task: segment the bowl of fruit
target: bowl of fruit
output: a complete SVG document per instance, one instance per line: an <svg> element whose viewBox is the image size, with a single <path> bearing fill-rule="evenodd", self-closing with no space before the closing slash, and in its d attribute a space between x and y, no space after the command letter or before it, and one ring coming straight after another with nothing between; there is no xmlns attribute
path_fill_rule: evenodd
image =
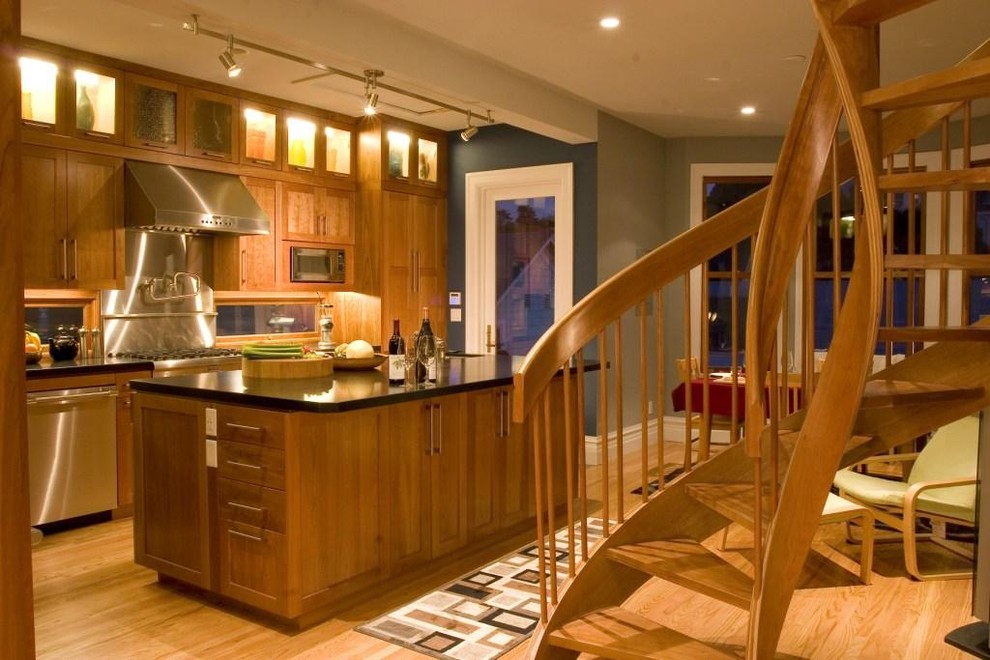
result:
<svg viewBox="0 0 990 660"><path fill-rule="evenodd" d="M36 364L41 360L43 355L41 346L42 344L40 337L36 332L25 329L25 350L26 364Z"/></svg>

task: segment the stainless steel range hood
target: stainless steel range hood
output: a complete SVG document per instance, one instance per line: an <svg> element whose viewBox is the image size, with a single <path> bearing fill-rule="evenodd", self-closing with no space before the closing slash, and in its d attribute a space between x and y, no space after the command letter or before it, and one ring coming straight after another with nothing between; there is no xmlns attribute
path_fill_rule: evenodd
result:
<svg viewBox="0 0 990 660"><path fill-rule="evenodd" d="M234 175L174 166L128 160L126 164L125 189L126 225L137 228L191 233L268 234L270 230L270 220L256 202L240 179Z"/></svg>

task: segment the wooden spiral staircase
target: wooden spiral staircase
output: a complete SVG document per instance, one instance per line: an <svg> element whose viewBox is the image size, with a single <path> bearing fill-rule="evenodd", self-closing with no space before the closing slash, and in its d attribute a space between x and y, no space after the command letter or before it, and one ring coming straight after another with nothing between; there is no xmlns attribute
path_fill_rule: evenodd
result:
<svg viewBox="0 0 990 660"><path fill-rule="evenodd" d="M820 34L771 185L658 248L598 287L541 338L515 377L514 421L528 423L534 442L538 538L566 526L567 566L557 566L557 541L549 534L549 550L541 556L545 573L562 578L541 582L542 617L531 646L531 657L575 657L580 651L610 658L690 658L737 657L738 650L696 640L622 606L649 578L660 578L749 611L746 657L772 658L836 469L903 443L990 404L990 324L950 321L948 271L990 272L990 256L949 253L949 192L990 189L990 167L972 167L970 147L971 100L990 95L990 40L955 67L879 88L879 24L928 3L924 0L811 0ZM707 443L694 446L687 428L682 475L665 482L666 457L646 401L665 399L665 365L684 354L664 342L663 306L666 290L683 282L686 309L690 298L690 271L704 270L710 258L756 235L745 327L745 407L742 439L710 458ZM786 415L776 394L783 363L775 344L787 331L791 272L813 272L814 234L809 222L816 202L853 177L859 191L854 262L821 371L815 374L812 331L806 331L800 376L805 395L801 409ZM897 194L940 193L943 198L939 246L922 254L895 254L884 215ZM939 298L935 324L918 324L920 301L913 300L909 324L892 328L889 300L896 279L906 277L932 280ZM755 530L752 571L738 569L701 543L734 521ZM920 172L914 165L915 139L933 131L942 133L943 168ZM585 460L585 392L594 386L594 433L600 444L600 466ZM949 122L962 116L962 166L950 170ZM639 425L623 425L623 387L639 389ZM551 435L563 434L567 472L554 475ZM604 520L604 538L590 548L585 521L590 511ZM642 498L626 511L627 473L642 487ZM566 525L552 505L564 480L568 504ZM886 343L887 368L873 373L877 342ZM550 399L550 381L562 372L564 401ZM623 448L629 433L640 436L636 453ZM552 423L551 407L563 405L563 424ZM895 364L890 357L896 341L907 357ZM813 292L806 276L805 318ZM586 353L606 368L592 372ZM647 482L654 476L659 489L649 496ZM836 137L843 117L846 142ZM972 212L967 194L962 216Z"/></svg>

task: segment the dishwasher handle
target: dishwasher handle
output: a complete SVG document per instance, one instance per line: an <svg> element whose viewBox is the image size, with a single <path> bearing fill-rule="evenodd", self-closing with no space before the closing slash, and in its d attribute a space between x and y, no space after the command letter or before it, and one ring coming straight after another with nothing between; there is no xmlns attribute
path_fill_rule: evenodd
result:
<svg viewBox="0 0 990 660"><path fill-rule="evenodd" d="M117 396L117 386L103 386L101 387L79 388L75 389L46 391L27 394L27 406L46 404L69 404L78 402L82 400L88 400L104 398L113 398Z"/></svg>

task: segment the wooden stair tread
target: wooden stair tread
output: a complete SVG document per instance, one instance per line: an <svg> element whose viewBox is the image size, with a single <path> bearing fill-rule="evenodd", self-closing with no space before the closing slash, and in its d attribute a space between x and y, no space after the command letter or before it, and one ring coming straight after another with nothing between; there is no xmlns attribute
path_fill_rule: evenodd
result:
<svg viewBox="0 0 990 660"><path fill-rule="evenodd" d="M983 386L971 387L963 387L926 382L879 379L866 381L861 404L861 408L872 408L944 401L954 401L962 399L979 398L983 393Z"/></svg>
<svg viewBox="0 0 990 660"><path fill-rule="evenodd" d="M920 270L990 270L990 254L899 254L885 256L884 264L886 269L901 270L915 269Z"/></svg>
<svg viewBox="0 0 990 660"><path fill-rule="evenodd" d="M990 59L984 58L963 62L951 68L922 75L879 88L865 91L861 97L861 105L865 108L873 110L893 110L925 105L963 101L974 98L982 98L990 95Z"/></svg>
<svg viewBox="0 0 990 660"><path fill-rule="evenodd" d="M738 658L733 654L725 653L717 648L661 625L650 619L618 607L612 607L593 612L565 624L549 634L550 643L554 646L620 660L635 660L643 658L653 658L669 660L699 660L713 658Z"/></svg>
<svg viewBox="0 0 990 660"><path fill-rule="evenodd" d="M972 168L889 174L885 174L878 177L877 189L882 192L898 192L907 191L922 192L977 191L987 189L990 184L990 167L976 167Z"/></svg>
<svg viewBox="0 0 990 660"><path fill-rule="evenodd" d="M884 327L879 329L878 339L884 341L921 341L926 342L949 341L990 341L990 326L970 326L954 327L932 326L904 326L902 327Z"/></svg>
<svg viewBox="0 0 990 660"><path fill-rule="evenodd" d="M832 15L833 22L840 25L852 25L867 26L876 25L897 16L928 4L935 0L844 0L838 3Z"/></svg>
<svg viewBox="0 0 990 660"><path fill-rule="evenodd" d="M706 483L694 483L685 486L685 491L689 496L730 520L741 525L753 532L754 509L753 488L752 483L732 484ZM762 512L765 526L769 523L769 507L765 496ZM769 491L765 489L766 497Z"/></svg>
<svg viewBox="0 0 990 660"><path fill-rule="evenodd" d="M696 541L689 539L666 539L625 545L606 550L610 559L743 609L749 609L752 595L753 579Z"/></svg>

